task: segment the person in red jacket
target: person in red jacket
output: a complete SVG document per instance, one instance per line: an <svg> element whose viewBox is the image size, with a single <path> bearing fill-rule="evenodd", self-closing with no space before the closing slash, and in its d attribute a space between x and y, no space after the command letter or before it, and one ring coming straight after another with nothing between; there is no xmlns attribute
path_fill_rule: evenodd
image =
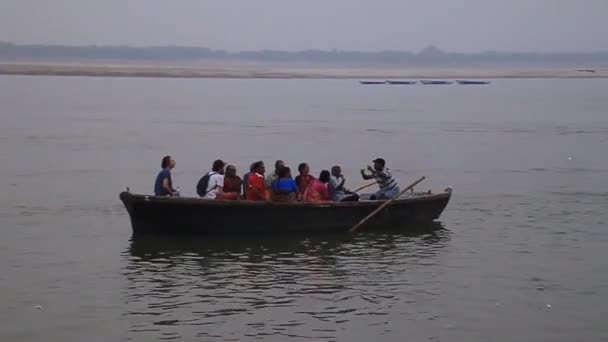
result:
<svg viewBox="0 0 608 342"><path fill-rule="evenodd" d="M264 177L265 169L264 163L261 160L253 164L253 172L249 173L248 186L246 196L246 200L259 201L267 201L267 194Z"/></svg>

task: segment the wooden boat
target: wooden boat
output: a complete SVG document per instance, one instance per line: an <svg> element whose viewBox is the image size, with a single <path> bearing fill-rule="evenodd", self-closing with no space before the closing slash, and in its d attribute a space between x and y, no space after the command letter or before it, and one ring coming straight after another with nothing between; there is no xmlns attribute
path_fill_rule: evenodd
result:
<svg viewBox="0 0 608 342"><path fill-rule="evenodd" d="M448 85L454 83L450 81L434 80L421 80L420 82L425 85Z"/></svg>
<svg viewBox="0 0 608 342"><path fill-rule="evenodd" d="M491 83L488 81L480 81L462 80L457 80L456 82L461 85L486 85Z"/></svg>
<svg viewBox="0 0 608 342"><path fill-rule="evenodd" d="M386 84L386 82L384 81L358 81L363 85L377 85Z"/></svg>
<svg viewBox="0 0 608 342"><path fill-rule="evenodd" d="M383 201L368 201L333 203L278 203L270 202L209 200L196 198L178 198L162 197L134 194L126 191L121 193L120 197L130 216L133 233L137 235L146 234L236 234L261 233L282 235L292 233L316 233L346 231L381 205ZM405 227L409 224L428 223L439 218L451 198L452 191L449 187L443 193L410 196L395 200L360 228L364 229Z"/></svg>
<svg viewBox="0 0 608 342"><path fill-rule="evenodd" d="M390 85L410 85L417 84L417 81L401 81L387 80L386 83Z"/></svg>

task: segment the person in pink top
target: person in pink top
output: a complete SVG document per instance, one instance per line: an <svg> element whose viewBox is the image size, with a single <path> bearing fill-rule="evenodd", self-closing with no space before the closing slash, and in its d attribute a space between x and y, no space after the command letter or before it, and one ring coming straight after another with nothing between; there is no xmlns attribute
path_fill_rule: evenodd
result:
<svg viewBox="0 0 608 342"><path fill-rule="evenodd" d="M322 170L318 179L313 179L308 186L303 196L303 201L316 203L323 202L330 202L331 199L328 188L328 183L330 179L330 174L328 170Z"/></svg>

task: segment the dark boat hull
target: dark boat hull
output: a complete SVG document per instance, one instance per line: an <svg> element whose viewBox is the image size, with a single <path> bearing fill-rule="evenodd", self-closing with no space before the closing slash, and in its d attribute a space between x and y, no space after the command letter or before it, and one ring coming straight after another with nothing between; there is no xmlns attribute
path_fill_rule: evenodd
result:
<svg viewBox="0 0 608 342"><path fill-rule="evenodd" d="M486 85L491 83L488 81L473 81L461 80L457 80L456 82L461 85Z"/></svg>
<svg viewBox="0 0 608 342"><path fill-rule="evenodd" d="M384 81L358 81L363 85L382 85L387 83Z"/></svg>
<svg viewBox="0 0 608 342"><path fill-rule="evenodd" d="M417 84L417 81L395 81L387 80L386 83L390 85L412 85Z"/></svg>
<svg viewBox="0 0 608 342"><path fill-rule="evenodd" d="M423 80L419 83L426 85L449 85L453 83L450 81L435 81Z"/></svg>
<svg viewBox="0 0 608 342"><path fill-rule="evenodd" d="M378 207L383 202L367 201L351 203L298 203L292 204L282 203L240 201L218 201L193 198L173 198L139 195L124 192L119 195L129 214L134 234L257 234L262 233L282 235L292 233L316 233L346 231ZM430 222L439 218L452 196L450 191L440 194L395 200L365 224L362 229L402 227L409 224Z"/></svg>

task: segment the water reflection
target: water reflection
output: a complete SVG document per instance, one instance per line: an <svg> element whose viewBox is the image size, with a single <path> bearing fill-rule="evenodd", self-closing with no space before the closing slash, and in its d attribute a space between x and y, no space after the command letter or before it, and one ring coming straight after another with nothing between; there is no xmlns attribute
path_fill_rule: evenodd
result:
<svg viewBox="0 0 608 342"><path fill-rule="evenodd" d="M428 266L437 262L437 257L449 241L450 233L438 223L405 233L399 232L364 233L353 236L343 235L264 237L135 237L125 256L127 260L124 272L127 283L124 293L129 310L126 314L133 334L140 338L210 338L216 340L232 340L262 338L266 340L283 340L287 337L299 337L318 340L332 340L336 338L341 325L357 322L372 326L392 311L394 304L420 296L433 296L432 277Z"/></svg>

